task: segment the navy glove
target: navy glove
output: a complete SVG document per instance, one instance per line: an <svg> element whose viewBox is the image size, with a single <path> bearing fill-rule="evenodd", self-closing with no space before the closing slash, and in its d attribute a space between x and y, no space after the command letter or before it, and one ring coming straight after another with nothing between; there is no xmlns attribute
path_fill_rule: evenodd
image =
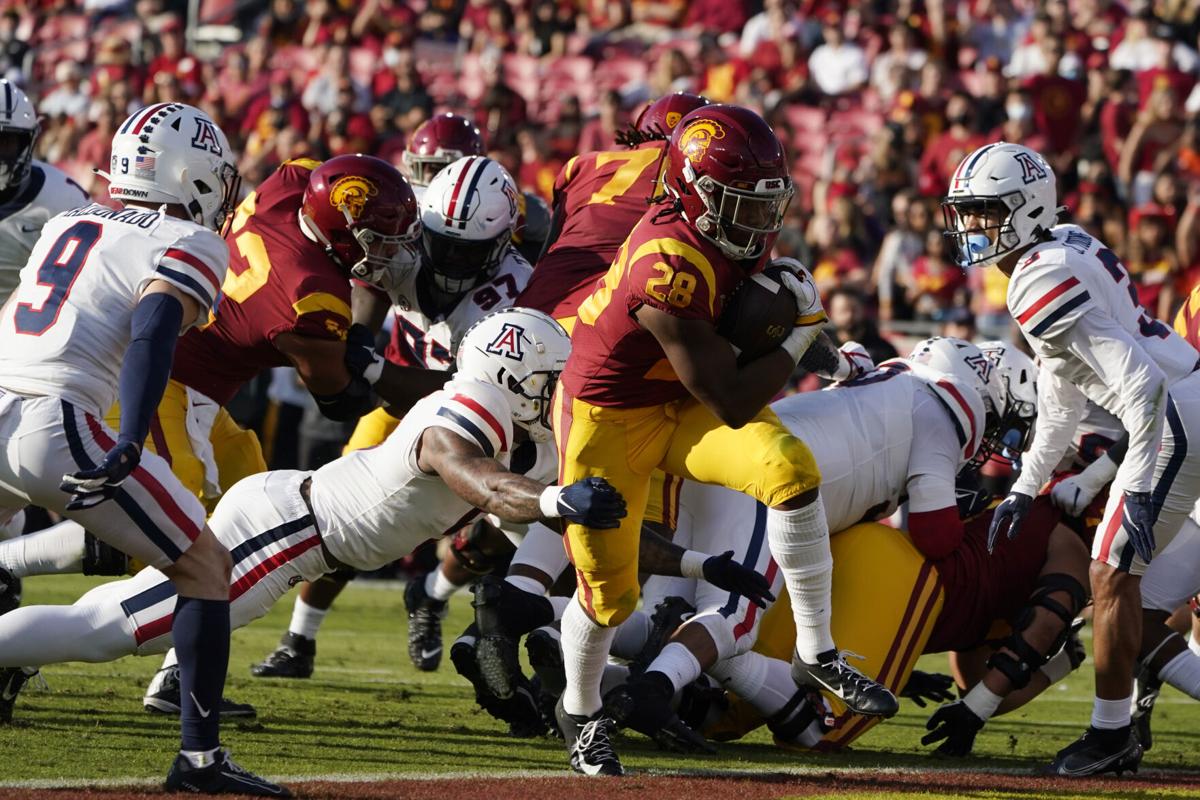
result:
<svg viewBox="0 0 1200 800"><path fill-rule="evenodd" d="M704 561L702 567L704 579L717 588L744 596L761 608L766 608L767 604L775 600L770 584L765 577L754 570L733 561L733 551L731 550L719 555L710 557Z"/></svg>
<svg viewBox="0 0 1200 800"><path fill-rule="evenodd" d="M1012 492L996 507L988 532L987 546L989 554L993 551L1000 533L1007 527L1007 538L1011 540L1015 539L1022 523L1032 506L1033 498L1028 495L1017 492Z"/></svg>
<svg viewBox="0 0 1200 800"><path fill-rule="evenodd" d="M596 529L614 529L619 527L621 519L627 515L625 499L604 478L592 477L577 481L565 487L549 487L557 490L554 496L556 515L572 522Z"/></svg>
<svg viewBox="0 0 1200 800"><path fill-rule="evenodd" d="M352 324L347 333L344 363L350 373L355 377L362 378L372 385L378 380L383 369L384 359L376 351L375 338L367 326L360 324Z"/></svg>
<svg viewBox="0 0 1200 800"><path fill-rule="evenodd" d="M984 725L984 720L980 719L963 701L959 700L939 707L927 721L926 727L930 732L922 737L921 744L927 745L942 741L936 752L942 755L960 757L968 755L972 749L975 738Z"/></svg>
<svg viewBox="0 0 1200 800"><path fill-rule="evenodd" d="M913 670L908 680L899 695L911 700L918 706L922 708L926 707L926 701L931 701L935 703L943 703L954 700L954 695L951 691L955 683L951 676L938 673L929 673L917 670Z"/></svg>
<svg viewBox="0 0 1200 800"><path fill-rule="evenodd" d="M1122 525L1136 553L1144 562L1149 563L1153 556L1156 545L1153 529L1155 515L1150 493L1126 491L1124 495L1124 507Z"/></svg>
<svg viewBox="0 0 1200 800"><path fill-rule="evenodd" d="M141 448L132 441L120 440L115 446L107 452L101 463L94 468L64 475L59 488L63 491L69 493L73 496L66 506L67 510L79 510L89 508L112 498L119 490L122 483L140 463Z"/></svg>

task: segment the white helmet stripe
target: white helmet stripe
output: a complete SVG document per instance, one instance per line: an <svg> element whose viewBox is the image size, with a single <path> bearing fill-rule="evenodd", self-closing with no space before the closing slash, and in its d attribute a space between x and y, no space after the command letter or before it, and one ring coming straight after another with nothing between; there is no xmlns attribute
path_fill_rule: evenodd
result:
<svg viewBox="0 0 1200 800"><path fill-rule="evenodd" d="M482 171L487 159L477 156L472 156L463 167L456 182L446 210L446 217L455 220L464 220L460 227L465 227L465 221L470 204L471 195L475 188L475 184Z"/></svg>

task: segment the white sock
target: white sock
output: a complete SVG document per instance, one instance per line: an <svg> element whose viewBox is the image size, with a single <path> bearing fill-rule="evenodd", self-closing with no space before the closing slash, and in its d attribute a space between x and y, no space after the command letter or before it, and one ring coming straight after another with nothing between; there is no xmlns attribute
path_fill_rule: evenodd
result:
<svg viewBox="0 0 1200 800"><path fill-rule="evenodd" d="M18 578L54 574L79 574L82 570L85 534L83 526L68 520L27 536L22 536L0 543L0 565Z"/></svg>
<svg viewBox="0 0 1200 800"><path fill-rule="evenodd" d="M292 618L288 628L289 632L302 637L315 640L322 624L328 613L328 609L319 609L308 604L299 595L295 601Z"/></svg>
<svg viewBox="0 0 1200 800"><path fill-rule="evenodd" d="M506 582L523 591L537 595L545 595L547 587L538 580L532 577L520 575L510 575L505 578Z"/></svg>
<svg viewBox="0 0 1200 800"><path fill-rule="evenodd" d="M580 604L577 593L563 615L561 627L561 641L567 685L562 698L565 712L573 715L590 717L602 708L601 683L611 643L616 631L610 627L602 627L590 619Z"/></svg>
<svg viewBox="0 0 1200 800"><path fill-rule="evenodd" d="M811 663L818 661L818 655L835 649L830 630L832 575L832 560L827 522L822 502L818 499L801 509L792 511L769 509L767 516L767 532L770 549L784 577L791 599L797 634L796 650L802 660Z"/></svg>
<svg viewBox="0 0 1200 800"><path fill-rule="evenodd" d="M425 592L431 599L439 601L447 601L460 587L449 580L444 574L440 565L437 569L427 575L425 579Z"/></svg>
<svg viewBox="0 0 1200 800"><path fill-rule="evenodd" d="M697 679L702 672L699 662L694 654L683 644L679 642L668 642L646 671L653 671L662 673L669 679L676 693Z"/></svg>
<svg viewBox="0 0 1200 800"><path fill-rule="evenodd" d="M548 598L554 610L554 617L555 621L559 621L572 601L572 597L550 596Z"/></svg>
<svg viewBox="0 0 1200 800"><path fill-rule="evenodd" d="M185 756L192 766L199 769L209 766L214 763L215 756L219 748L215 748L207 751L190 751L180 750L181 754Z"/></svg>
<svg viewBox="0 0 1200 800"><path fill-rule="evenodd" d="M1199 656L1200 656L1200 640L1198 640L1194 633L1189 637L1188 644L1189 650Z"/></svg>
<svg viewBox="0 0 1200 800"><path fill-rule="evenodd" d="M618 658L631 659L637 656L645 645L649 636L652 626L650 615L643 611L637 610L632 613L629 618L616 627L616 632L612 642L610 654Z"/></svg>
<svg viewBox="0 0 1200 800"><path fill-rule="evenodd" d="M0 541L3 541L19 537L23 530L26 518L24 508L14 513L9 510L0 510L0 519L4 519L5 516L11 514L6 521L0 524Z"/></svg>
<svg viewBox="0 0 1200 800"><path fill-rule="evenodd" d="M167 669L176 665L178 661L175 649L172 647L166 654L160 667L160 670Z"/></svg>
<svg viewBox="0 0 1200 800"><path fill-rule="evenodd" d="M1114 730L1130 725L1131 719L1131 698L1127 697L1119 700L1106 700L1095 696L1091 722L1091 726L1097 729L1106 730Z"/></svg>
<svg viewBox="0 0 1200 800"><path fill-rule="evenodd" d="M1189 650L1178 654L1159 670L1158 677L1163 681L1194 698L1200 699L1200 657Z"/></svg>
<svg viewBox="0 0 1200 800"><path fill-rule="evenodd" d="M734 692L751 705L765 718L769 718L781 710L795 694L797 688L791 676L791 668L789 663L752 651L720 662L708 669L708 674L720 682L727 689Z"/></svg>

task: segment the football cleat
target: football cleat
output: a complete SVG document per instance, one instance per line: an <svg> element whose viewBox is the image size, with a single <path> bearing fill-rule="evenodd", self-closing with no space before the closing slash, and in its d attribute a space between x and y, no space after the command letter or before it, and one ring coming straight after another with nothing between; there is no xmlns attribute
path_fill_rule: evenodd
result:
<svg viewBox="0 0 1200 800"><path fill-rule="evenodd" d="M794 654L792 664L792 679L800 686L809 686L827 691L840 699L852 712L867 716L877 716L889 718L899 711L899 702L893 693L884 686L848 664L845 657L863 658L856 654L845 651L829 651L820 655L818 663L812 664L802 661L798 654Z"/></svg>
<svg viewBox="0 0 1200 800"><path fill-rule="evenodd" d="M1150 751L1153 743L1151 727L1151 717L1155 703L1159 696L1163 682L1151 672L1149 668L1143 665L1138 671L1136 678L1131 719L1135 736L1144 751Z"/></svg>
<svg viewBox="0 0 1200 800"><path fill-rule="evenodd" d="M568 750L571 768L588 776L620 776L626 774L612 745L612 738L615 734L616 727L612 719L599 713L590 717L573 715L566 713L560 698L555 709L556 720Z"/></svg>
<svg viewBox="0 0 1200 800"><path fill-rule="evenodd" d="M649 672L632 678L627 682L611 690L604 698L604 713L611 717L618 727L630 728L651 738L664 750L685 753L715 753L716 749L699 734L681 721L671 706L671 700L674 693L670 682L663 673Z"/></svg>
<svg viewBox="0 0 1200 800"><path fill-rule="evenodd" d="M22 581L4 568L0 568L0 615L6 614L20 606L22 592Z"/></svg>
<svg viewBox="0 0 1200 800"><path fill-rule="evenodd" d="M0 724L9 724L12 720L13 709L16 700L23 686L28 682L30 678L38 674L38 670L34 668L25 668L15 667L0 669Z"/></svg>
<svg viewBox="0 0 1200 800"><path fill-rule="evenodd" d="M219 748L210 763L202 767L195 767L188 758L181 753L177 755L165 781L165 787L168 791L201 794L225 794L285 798L294 797L286 787L271 782L246 770L234 762L225 748Z"/></svg>
<svg viewBox="0 0 1200 800"><path fill-rule="evenodd" d="M316 641L288 631L282 638L279 646L261 662L251 666L250 670L253 677L267 677L305 679L313 674L316 649Z"/></svg>
<svg viewBox="0 0 1200 800"><path fill-rule="evenodd" d="M566 685L565 667L559 637L548 629L538 629L529 634L526 639L526 650L530 665L539 678L542 692L552 695L557 699L565 691Z"/></svg>
<svg viewBox="0 0 1200 800"><path fill-rule="evenodd" d="M696 609L682 597L668 595L656 605L651 616L651 628L647 639L640 652L630 662L631 673L642 673L654 660L672 635L687 617L695 613Z"/></svg>
<svg viewBox="0 0 1200 800"><path fill-rule="evenodd" d="M405 590L404 600L408 616L408 650L411 661L419 671L436 671L440 665L443 647L442 640L442 620L448 611L448 602L430 599L425 590L425 576L407 582Z"/></svg>
<svg viewBox="0 0 1200 800"><path fill-rule="evenodd" d="M1073 777L1093 776L1108 773L1122 774L1126 771L1137 772L1143 755L1143 748L1132 731L1132 725L1114 730L1100 730L1090 726L1079 739L1058 752L1054 760L1045 770L1046 774Z"/></svg>
<svg viewBox="0 0 1200 800"><path fill-rule="evenodd" d="M513 695L503 700L498 698L491 692L479 671L476 652L477 628L473 624L450 646L450 659L457 672L474 686L476 703L491 716L509 725L509 734L518 738L530 738L545 735L549 728L544 715L537 703L537 690L522 674L518 673Z"/></svg>
<svg viewBox="0 0 1200 800"><path fill-rule="evenodd" d="M510 697L515 689L515 681L521 673L518 649L520 636L554 621L553 607L545 596L524 591L496 576L483 576L473 587L474 598L472 603L480 636L477 648L477 657L481 673L493 693L500 698Z"/></svg>
<svg viewBox="0 0 1200 800"><path fill-rule="evenodd" d="M146 712L170 715L179 715L181 711L181 699L179 666L176 664L159 670L152 680L143 699L143 704ZM219 713L221 719L245 719L257 717L256 708L250 704L234 702L223 696L220 704Z"/></svg>

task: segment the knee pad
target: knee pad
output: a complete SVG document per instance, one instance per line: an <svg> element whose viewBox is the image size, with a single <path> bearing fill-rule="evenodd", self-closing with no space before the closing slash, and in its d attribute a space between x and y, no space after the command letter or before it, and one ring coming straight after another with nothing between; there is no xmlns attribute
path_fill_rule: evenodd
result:
<svg viewBox="0 0 1200 800"><path fill-rule="evenodd" d="M82 573L87 576L121 576L130 571L130 559L126 554L103 541L98 539L89 532L85 531L84 540L84 551L82 561Z"/></svg>
<svg viewBox="0 0 1200 800"><path fill-rule="evenodd" d="M1071 623L1087 601L1087 592L1079 582L1069 575L1058 573L1053 573L1041 577L1038 581L1029 603L1013 622L1013 632L1001 644L1001 648L988 659L987 666L1003 673L1018 690L1027 686L1034 671L1042 667L1052 655L1060 650L1069 635ZM1058 617L1064 623L1061 632L1045 653L1041 653L1027 643L1021 633L1034 622L1036 607L1042 607ZM1071 598L1069 606L1065 606L1049 596L1052 592L1066 592Z"/></svg>
<svg viewBox="0 0 1200 800"><path fill-rule="evenodd" d="M703 626L716 645L718 663L725 660L747 652L753 644L753 637L747 636L742 637L749 641L741 648L733 629L733 622L716 611L705 611L687 620L686 625L697 624Z"/></svg>

